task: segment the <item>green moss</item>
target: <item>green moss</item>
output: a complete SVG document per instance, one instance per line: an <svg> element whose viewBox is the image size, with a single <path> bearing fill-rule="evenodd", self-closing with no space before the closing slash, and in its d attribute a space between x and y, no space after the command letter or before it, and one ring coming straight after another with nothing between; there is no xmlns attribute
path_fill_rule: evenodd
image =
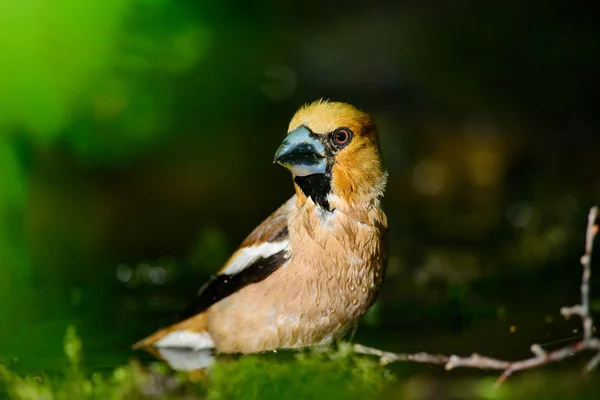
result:
<svg viewBox="0 0 600 400"><path fill-rule="evenodd" d="M211 374L208 392L210 399L371 399L377 397L385 385L383 371L373 359L355 356L351 351L349 344L341 344L336 352L326 351L316 351L298 354L291 360L282 362L279 358L273 358L258 356L245 356L232 363L218 362Z"/></svg>
<svg viewBox="0 0 600 400"><path fill-rule="evenodd" d="M140 366L135 363L115 369L111 376L106 377L96 374L87 377L80 366L82 344L73 327L68 327L64 342L64 352L70 362L63 375L57 376L51 376L44 374L36 374L23 377L16 375L4 366L0 364L0 376L4 385L4 390L13 400L35 400L46 399L50 400L85 399L104 399L143 398L140 390L148 379Z"/></svg>
<svg viewBox="0 0 600 400"><path fill-rule="evenodd" d="M82 343L71 326L64 339L64 351L69 363L63 374L50 376L33 374L19 376L0 363L0 399L6 393L12 400L67 400L84 399L88 400L147 399L209 399L213 400L246 399L250 400L321 399L429 399L434 395L441 398L488 399L492 400L515 399L600 399L600 388L593 374L583 375L580 369L557 365L516 374L497 389L494 385L497 373L466 370L447 372L440 367L418 366L414 364L398 364L401 379L393 379L388 371L378 365L375 358L355 355L349 343L339 343L337 350L319 348L300 353L282 352L274 354L242 356L219 359L207 376L191 375L173 372L166 364L158 363L143 366L134 361L115 369L106 376L86 373L81 369Z"/></svg>
<svg viewBox="0 0 600 400"><path fill-rule="evenodd" d="M271 356L244 356L234 360L220 360L205 380L197 381L184 374L171 371L165 364L157 363L144 367L135 362L117 368L107 377L98 374L88 375L81 369L81 358L82 344L73 327L68 327L64 342L64 351L69 363L64 373L60 376L36 375L19 376L0 364L0 380L4 385L4 390L13 400L32 400L43 399L60 400L83 399L178 399L182 398L191 399L208 397L212 399L322 399L359 399L376 397L385 386L383 371L372 358L354 356L350 344L340 343L338 350L320 349L302 353L296 353L291 357L279 354Z"/></svg>

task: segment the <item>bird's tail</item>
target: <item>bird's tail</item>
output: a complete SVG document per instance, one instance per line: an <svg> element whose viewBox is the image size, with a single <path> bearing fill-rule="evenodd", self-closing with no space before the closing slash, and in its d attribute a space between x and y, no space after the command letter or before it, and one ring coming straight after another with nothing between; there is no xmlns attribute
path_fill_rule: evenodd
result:
<svg viewBox="0 0 600 400"><path fill-rule="evenodd" d="M133 349L138 349L148 347L187 348L198 350L199 349L207 349L214 348L214 343L211 336L206 330L206 314L202 313L160 330L149 336L139 341L132 346Z"/></svg>

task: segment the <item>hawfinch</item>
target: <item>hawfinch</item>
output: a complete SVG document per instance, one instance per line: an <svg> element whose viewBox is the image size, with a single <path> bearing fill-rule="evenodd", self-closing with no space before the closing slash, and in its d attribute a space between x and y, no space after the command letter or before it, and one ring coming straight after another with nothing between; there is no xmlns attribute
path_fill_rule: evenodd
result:
<svg viewBox="0 0 600 400"><path fill-rule="evenodd" d="M349 104L320 100L300 108L291 120L287 135L275 154L274 161L292 172L295 194L255 229L241 244L218 273L202 287L184 320L161 330L135 344L134 347L214 349L222 353L252 353L281 348L298 348L329 343L343 335L356 325L375 300L383 277L387 262L386 241L387 220L381 206L387 175L383 168L377 130L369 115Z"/></svg>

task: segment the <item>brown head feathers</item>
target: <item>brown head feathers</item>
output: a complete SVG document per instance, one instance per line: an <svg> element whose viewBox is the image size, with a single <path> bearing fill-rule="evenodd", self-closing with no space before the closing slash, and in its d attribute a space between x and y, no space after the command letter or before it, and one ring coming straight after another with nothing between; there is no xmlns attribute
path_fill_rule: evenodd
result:
<svg viewBox="0 0 600 400"><path fill-rule="evenodd" d="M381 197L386 183L387 175L383 170L382 160L377 129L370 115L349 104L321 99L305 105L298 110L290 122L288 132L292 132L299 127L303 126L309 129L315 135L328 135L341 128L345 128L351 131L351 141L335 155L330 169L331 177L331 194L336 196L345 203L359 205L359 207L367 207ZM301 191L297 190L297 194L301 195Z"/></svg>
<svg viewBox="0 0 600 400"><path fill-rule="evenodd" d="M324 99L320 99L316 101L302 106L295 114L290 123L288 133L302 125L306 126L312 130L315 134L327 134L342 126L353 130L356 135L376 136L376 129L370 115L349 104L341 102L333 102Z"/></svg>

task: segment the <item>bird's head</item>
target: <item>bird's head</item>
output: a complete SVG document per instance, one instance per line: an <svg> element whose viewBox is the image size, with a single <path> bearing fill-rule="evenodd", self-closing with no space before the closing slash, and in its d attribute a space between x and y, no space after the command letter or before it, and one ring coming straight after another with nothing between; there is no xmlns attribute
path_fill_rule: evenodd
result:
<svg viewBox="0 0 600 400"><path fill-rule="evenodd" d="M357 204L372 203L382 195L386 181L386 174L383 170L377 130L371 117L366 113L347 103L318 100L299 109L291 120L287 136L275 154L274 162L278 163L290 170L293 175L295 184L303 195L310 198L326 210L330 210L330 203L333 198L338 198L349 204Z"/></svg>

